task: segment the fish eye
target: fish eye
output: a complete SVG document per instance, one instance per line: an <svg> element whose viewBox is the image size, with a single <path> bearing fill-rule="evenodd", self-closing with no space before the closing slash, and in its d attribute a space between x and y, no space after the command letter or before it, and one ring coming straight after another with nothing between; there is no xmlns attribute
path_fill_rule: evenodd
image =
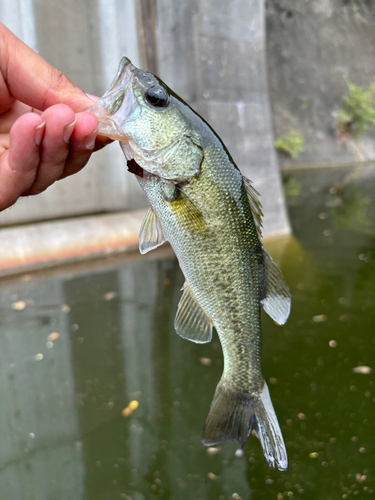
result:
<svg viewBox="0 0 375 500"><path fill-rule="evenodd" d="M167 106L169 101L168 97L168 93L161 87L151 87L150 89L146 90L145 95L146 101L154 107L165 107Z"/></svg>
<svg viewBox="0 0 375 500"><path fill-rule="evenodd" d="M116 98L111 107L110 111L110 115L112 115L116 113L118 111L122 104L124 99L125 93L123 93L118 97Z"/></svg>

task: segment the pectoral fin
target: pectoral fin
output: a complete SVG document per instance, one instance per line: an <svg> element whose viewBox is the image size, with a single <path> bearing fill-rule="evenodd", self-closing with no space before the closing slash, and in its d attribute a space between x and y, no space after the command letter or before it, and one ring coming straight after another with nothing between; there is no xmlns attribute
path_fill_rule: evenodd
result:
<svg viewBox="0 0 375 500"><path fill-rule="evenodd" d="M179 188L180 195L172 202L170 202L170 207L176 214L180 222L183 226L188 225L191 231L203 231L207 230L206 224L204 220L203 216L201 212L193 202L187 194L185 194L183 190Z"/></svg>
<svg viewBox="0 0 375 500"><path fill-rule="evenodd" d="M190 287L185 283L183 289L184 291L179 303L174 325L177 333L182 337L196 343L206 343L211 341L212 337L212 321L203 310L197 301Z"/></svg>
<svg viewBox="0 0 375 500"><path fill-rule="evenodd" d="M291 295L287 284L279 268L267 252L263 249L266 278L266 296L261 302L266 312L277 324L282 325L287 321L290 312L291 302Z"/></svg>
<svg viewBox="0 0 375 500"><path fill-rule="evenodd" d="M140 242L139 243L139 249L141 254L144 254L154 249L163 244L167 240L165 240L161 226L157 217L153 210L150 207L143 220L139 235Z"/></svg>

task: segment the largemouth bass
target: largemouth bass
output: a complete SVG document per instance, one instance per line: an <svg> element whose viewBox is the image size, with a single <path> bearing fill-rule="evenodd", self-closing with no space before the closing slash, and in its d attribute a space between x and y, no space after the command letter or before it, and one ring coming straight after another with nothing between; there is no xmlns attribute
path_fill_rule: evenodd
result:
<svg viewBox="0 0 375 500"><path fill-rule="evenodd" d="M133 66L128 59L123 58L115 78L108 90L90 110L99 118L99 133L119 141L128 163L129 170L136 175L150 205L140 231L140 252L145 253L168 241L174 250L186 280L175 320L175 329L181 337L199 343L209 342L212 337L212 326L216 329L222 346L224 358L224 369L203 428L202 441L206 446L237 439L243 447L253 427L261 443L266 463L281 470L287 470L287 454L279 425L261 369L261 335L260 314L262 306L278 325L286 322L290 309L290 293L281 272L261 245L261 224L262 212L257 193L250 181L243 177L221 140L209 125L157 77Z"/></svg>

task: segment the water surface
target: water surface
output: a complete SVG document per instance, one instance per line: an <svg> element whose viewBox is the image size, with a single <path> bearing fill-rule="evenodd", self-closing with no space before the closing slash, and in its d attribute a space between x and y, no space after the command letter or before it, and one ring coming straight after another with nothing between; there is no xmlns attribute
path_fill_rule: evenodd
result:
<svg viewBox="0 0 375 500"><path fill-rule="evenodd" d="M375 385L373 373L353 373L357 366L363 372L374 370L375 280L375 237L373 204L374 176L360 176L327 172L318 179L315 172L295 174L287 192L294 237L269 240L268 249L279 263L290 286L293 298L291 317L285 327L278 327L265 315L263 319L263 369L285 440L291 465L285 474L266 467L257 438L251 436L242 452L236 443L208 449L200 444L200 432L222 369L222 352L217 337L208 345L196 345L178 337L172 328L183 278L172 252L166 248L143 257L135 255L0 281L0 498L6 500L173 500L281 499L332 500L353 497L363 499L375 497Z"/></svg>

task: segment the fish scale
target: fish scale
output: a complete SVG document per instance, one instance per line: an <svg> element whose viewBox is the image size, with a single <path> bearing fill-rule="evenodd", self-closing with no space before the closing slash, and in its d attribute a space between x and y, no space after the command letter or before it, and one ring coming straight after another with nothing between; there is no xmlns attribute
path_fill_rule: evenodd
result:
<svg viewBox="0 0 375 500"><path fill-rule="evenodd" d="M165 230L165 237L171 244L175 252L187 282L207 315L211 318L220 338L224 354L225 378L235 389L240 388L245 391L256 386L259 393L262 388L260 350L260 290L264 277L263 266L253 266L246 250L249 246L256 245L262 260L261 248L254 225L241 178L236 176L236 183L229 175L225 182L217 183L217 176L206 175L206 171L211 172L212 164L218 169L228 160L223 157L218 162L218 154L216 149L214 154L206 153L198 183L192 181L184 190L189 199L183 200L188 210L198 208L206 227L193 232L188 220L181 223L178 209L174 210L173 206L166 210L164 197L160 192L157 176L152 182L147 178L139 178L140 184ZM231 192L242 196L242 210L246 213L244 221L238 213L237 201ZM242 362L238 359L237 346L242 346ZM226 210L230 196L234 207L231 211ZM228 192L224 198L221 194L224 188ZM219 229L216 223L217 219L222 221ZM228 168L221 170L228 172Z"/></svg>
<svg viewBox="0 0 375 500"><path fill-rule="evenodd" d="M287 469L287 456L281 432L261 370L261 338L260 315L261 306L280 325L286 321L290 308L290 293L281 272L261 244L261 208L256 192L249 181L242 176L221 140L211 127L158 78L134 67L125 57L121 62L117 76L107 92L91 109L99 118L99 133L120 141L131 172L135 174L150 204L140 232L140 250L144 254L168 240L174 250L186 280L175 320L176 331L182 337L198 343L210 342L212 335L212 326L216 328L223 350L224 368L203 428L202 443L211 445L235 439L244 445L253 426L261 443L267 463L281 470Z"/></svg>

